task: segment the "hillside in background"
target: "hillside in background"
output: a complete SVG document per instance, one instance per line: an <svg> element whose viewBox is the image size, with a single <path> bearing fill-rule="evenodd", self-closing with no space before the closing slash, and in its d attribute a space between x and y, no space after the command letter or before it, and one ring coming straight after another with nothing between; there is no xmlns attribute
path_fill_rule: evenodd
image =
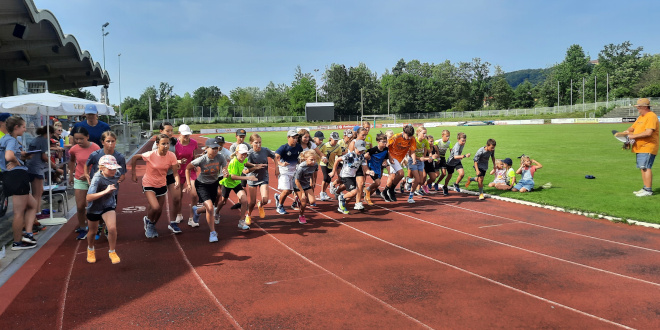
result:
<svg viewBox="0 0 660 330"><path fill-rule="evenodd" d="M516 88L519 84L523 83L525 79L528 79L533 86L535 86L543 82L550 71L550 69L524 69L526 70L521 70L510 72L504 74L506 80L512 88Z"/></svg>

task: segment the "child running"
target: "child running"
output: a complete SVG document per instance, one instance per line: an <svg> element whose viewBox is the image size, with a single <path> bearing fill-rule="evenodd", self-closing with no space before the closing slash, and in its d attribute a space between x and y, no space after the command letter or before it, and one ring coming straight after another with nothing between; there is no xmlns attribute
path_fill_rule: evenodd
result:
<svg viewBox="0 0 660 330"><path fill-rule="evenodd" d="M227 164L225 158L219 152L221 146L212 138L208 138L205 144L206 147L205 154L193 160L186 166L185 174L187 190L191 190L191 172L195 172L196 167L200 169L198 178L194 182L199 201L204 207L193 206L193 221L198 224L199 222L199 216L202 212L206 214L206 220L210 231L209 242L213 243L218 241L218 236L215 229L214 212L214 205L218 199L219 178Z"/></svg>
<svg viewBox="0 0 660 330"><path fill-rule="evenodd" d="M413 198L414 194L420 195L424 194L416 190L424 185L424 164L428 159L427 155L429 150L429 143L426 137L426 128L420 127L417 131L417 136L415 139L415 150L408 157L408 166L409 176L413 176L413 180L408 199L408 203L415 203Z"/></svg>
<svg viewBox="0 0 660 330"><path fill-rule="evenodd" d="M242 174L245 167L251 170L257 170L263 168L264 164L255 165L248 162L248 148L243 144L239 144L233 158L227 167L227 171L228 175L220 181L222 188L222 200L218 207L218 212L226 203L227 199L232 191L234 191L239 200L236 204L240 203L241 218L238 223L238 228L242 230L249 230L250 228L247 223L251 223L250 215L247 214L247 197L241 182L242 180L251 181L259 180L254 176L247 176Z"/></svg>
<svg viewBox="0 0 660 330"><path fill-rule="evenodd" d="M495 153L496 141L493 139L488 139L486 146L480 148L477 152L474 157L474 166L476 173L476 177L468 177L465 187L468 188L471 181L477 181L479 189L479 200L484 200L483 187L483 181L485 176L488 169L488 159L491 158L494 169L495 167Z"/></svg>
<svg viewBox="0 0 660 330"><path fill-rule="evenodd" d="M447 170L446 151L451 149L450 134L450 130L443 130L442 132L441 139L437 141L436 145L438 158L436 164L435 162L436 169L441 170L440 174L434 184L434 189L439 192L439 183L447 174Z"/></svg>
<svg viewBox="0 0 660 330"><path fill-rule="evenodd" d="M120 259L115 250L117 237L116 221L117 191L120 177L125 175L119 171L122 167L112 155L103 155L98 161L98 171L94 173L86 197L87 203L87 217L90 231L94 233L98 230L99 221L103 220L108 231L107 235L109 248L108 252L110 260L114 264L120 263ZM95 239L92 235L88 235L87 240L88 245L87 252L87 263L95 263L96 259L94 243Z"/></svg>
<svg viewBox="0 0 660 330"><path fill-rule="evenodd" d="M302 146L298 142L298 133L294 130L289 130L287 134L287 143L279 147L276 152L275 161L279 165L278 189L281 190L281 194L275 194L276 211L280 214L288 214L284 207L284 202L293 189L294 184L293 179L298 162L298 158L302 150Z"/></svg>
<svg viewBox="0 0 660 330"><path fill-rule="evenodd" d="M131 159L132 175L132 180L137 183L138 182L136 165L139 158L146 162L146 171L142 181L143 191L148 201L147 208L147 214L143 219L144 223L145 235L148 238L155 238L159 236L155 226L162 214L162 206L164 205L168 189L167 178L169 169L174 172L179 170L179 165L174 153L170 151L170 137L165 134L161 134L156 137L158 149L141 154L137 154ZM174 175L174 188L176 189L180 184L178 175ZM172 232L177 233L172 227L172 222L167 226Z"/></svg>
<svg viewBox="0 0 660 330"><path fill-rule="evenodd" d="M101 134L101 141L103 148L93 152L89 157L85 165L84 170L87 176L92 177L99 171L99 162L102 157L106 155L112 155L121 167L120 176L117 181L118 184L124 181L127 170L125 157L120 153L115 150L117 137L113 131L107 131ZM99 240L101 232L105 232L107 238L108 232L107 227L103 227L99 220L98 227L98 231L96 232L95 239Z"/></svg>
<svg viewBox="0 0 660 330"><path fill-rule="evenodd" d="M174 128L172 124L168 122L162 122L159 127L159 133L167 135L170 140L169 148L168 150L174 154L176 151L175 147L177 143L177 139L173 137ZM171 168L167 171L166 178L166 185L169 190L174 191L175 176L173 171ZM174 206L179 205L179 211L175 209L173 214L180 213L180 208L181 202L180 197L182 196L176 194L172 194L173 198L172 201ZM180 232L178 225L183 218L184 217L177 214L173 222L177 225L172 227L174 230L178 230ZM158 149L159 142L157 138L152 147L152 150L155 151ZM190 215L188 223L189 225L194 224L192 215Z"/></svg>
<svg viewBox="0 0 660 330"><path fill-rule="evenodd" d="M263 167L250 173L258 179L255 181L248 181L248 193L249 197L248 214L246 218L251 220L251 215L256 204L259 215L262 220L265 216L264 206L269 202L269 187L268 158L275 160L275 152L266 147L262 147L262 140L259 134L253 133L249 139L252 148L248 153L248 163L259 165L263 165ZM261 199L257 201L257 192L259 192ZM276 169L275 174L277 177L279 174L279 169ZM246 221L247 226L251 224Z"/></svg>
<svg viewBox="0 0 660 330"><path fill-rule="evenodd" d="M439 157L438 152L438 148L432 135L427 135L427 139L429 143L430 148L428 160L425 163L424 167L424 171L429 178L424 182L424 191L428 194L433 187L432 185L436 180L438 175L437 173L438 169L437 167Z"/></svg>
<svg viewBox="0 0 660 330"><path fill-rule="evenodd" d="M319 158L325 159L327 161L324 156L319 149L317 144L311 141L310 134L307 129L302 128L298 130L298 143L302 146L303 152L308 150L312 150L316 153ZM316 172L318 172L318 165L313 176L312 175L312 180L311 184L312 190L316 185ZM291 207L294 209L298 209L299 205L298 197L297 194L295 200ZM310 205L316 206L315 202Z"/></svg>
<svg viewBox="0 0 660 330"><path fill-rule="evenodd" d="M192 131L188 125L183 124L179 126L179 137L175 140L174 153L180 166L178 173L172 173L179 176L179 182L184 182L186 179L186 170L188 163L194 159L199 149L197 141L191 138ZM196 186L193 182L190 187L181 185L172 189L173 203L173 210L176 217L171 226L171 230L176 234L181 232L178 223L184 218L181 213L183 201L183 194L189 192L191 202L189 206L191 210L193 206L197 204L198 198L196 191ZM194 171L190 174L192 182L196 180L197 172ZM194 211L191 211L191 216L189 222L194 216Z"/></svg>
<svg viewBox="0 0 660 330"><path fill-rule="evenodd" d="M338 157L333 168L333 173L335 172L339 162L343 163L343 164L340 174L344 187L347 192L343 195L338 195L339 204L338 211L344 214L348 214L349 212L346 207L346 204L348 200L357 194L357 190L356 175L358 168L362 168L364 173L368 175L374 175L374 172L368 169L364 156L364 152L366 151L366 146L364 140L358 140L355 144L355 151L348 151L345 155ZM364 208L361 202L356 202L354 208L356 210L363 210Z"/></svg>
<svg viewBox="0 0 660 330"><path fill-rule="evenodd" d="M69 168L69 184L74 186L75 194L77 209L78 227L75 231L79 234L75 239L82 240L86 239L88 233L88 229L86 225L86 212L87 202L86 197L90 182L90 177L85 172L84 168L90 155L95 151L101 148L95 143L90 142L89 138L89 134L86 128L81 126L75 126L71 133L76 144L69 150L70 157Z"/></svg>
<svg viewBox="0 0 660 330"><path fill-rule="evenodd" d="M373 147L367 150L365 157L368 161L368 166L374 174L371 176L373 183L365 189L365 199L368 205L374 205L371 199L371 193L376 191L380 185L382 174L382 163L389 158L391 162L391 157L389 154L387 146L387 138L385 134L381 133L376 135L376 146Z"/></svg>
<svg viewBox="0 0 660 330"><path fill-rule="evenodd" d="M308 150L301 153L298 166L294 175L295 183L294 191L297 195L299 202L300 200L299 209L299 215L298 220L300 224L306 224L307 222L304 215L305 209L309 200L309 204L314 205L315 202L314 191L312 184L312 177L318 168L317 164L318 156L315 150Z"/></svg>
<svg viewBox="0 0 660 330"><path fill-rule="evenodd" d="M386 187L381 194L382 198L387 201L396 201L395 188L404 175L401 165L401 161L408 155L415 152L417 148L416 142L414 136L414 129L412 125L407 125L403 127L403 132L393 135L388 141L388 150L392 158L388 179Z"/></svg>
<svg viewBox="0 0 660 330"><path fill-rule="evenodd" d="M534 186L534 181L533 179L535 172L543 167L540 163L533 159L528 156L521 156L521 164L519 168L516 172L516 174L521 174L521 179L511 190L515 192L518 191L522 193L532 191ZM531 166L533 162L535 165Z"/></svg>
<svg viewBox="0 0 660 330"><path fill-rule="evenodd" d="M457 135L457 142L451 150L449 159L447 162L447 174L443 188L443 195L448 196L448 185L453 175L454 171L458 171L458 177L455 184L453 184L453 187L456 192L460 192L459 184L462 179L464 175L464 170L461 162L463 158L470 157L471 154L461 155L466 141L466 134L460 131Z"/></svg>
<svg viewBox="0 0 660 330"><path fill-rule="evenodd" d="M327 194L326 191L332 179L329 174L334 166L336 158L342 155L342 148L339 143L339 134L336 132L332 132L329 141L325 143L321 146L320 150L324 155L328 162L321 160L320 164L323 177L322 188L319 196L319 200L323 201L327 201L331 199Z"/></svg>

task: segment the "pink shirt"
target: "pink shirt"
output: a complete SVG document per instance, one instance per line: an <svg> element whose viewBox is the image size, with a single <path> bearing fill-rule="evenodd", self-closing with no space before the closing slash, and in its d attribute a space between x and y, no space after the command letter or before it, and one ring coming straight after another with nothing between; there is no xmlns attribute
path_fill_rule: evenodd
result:
<svg viewBox="0 0 660 330"><path fill-rule="evenodd" d="M187 166L193 159L194 155L194 151L198 149L198 144L192 137L189 141L188 145L182 145L180 141L177 141L175 148L175 154L177 159L180 160L185 158L187 160L181 164L178 172L180 177L185 180L185 170ZM190 171L190 180L196 180L197 176L197 171Z"/></svg>
<svg viewBox="0 0 660 330"><path fill-rule="evenodd" d="M156 188L165 187L167 183L166 179L167 173L171 166L177 165L177 160L175 154L169 151L165 156L159 155L157 149L152 151L149 151L142 154L142 159L147 163L145 176L143 176L142 183L144 187L152 187Z"/></svg>
<svg viewBox="0 0 660 330"><path fill-rule="evenodd" d="M74 172L74 178L80 180L84 174L84 167L90 155L95 151L101 149L96 143L90 142L90 145L86 148L81 147L77 144L72 147L69 151L69 154L74 157L75 157L76 165Z"/></svg>

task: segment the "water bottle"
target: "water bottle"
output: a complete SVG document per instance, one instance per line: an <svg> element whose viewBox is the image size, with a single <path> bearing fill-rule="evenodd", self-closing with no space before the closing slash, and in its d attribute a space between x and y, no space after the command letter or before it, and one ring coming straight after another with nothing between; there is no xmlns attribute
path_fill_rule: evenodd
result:
<svg viewBox="0 0 660 330"><path fill-rule="evenodd" d="M60 137L59 142L60 148L64 148L64 139Z"/></svg>

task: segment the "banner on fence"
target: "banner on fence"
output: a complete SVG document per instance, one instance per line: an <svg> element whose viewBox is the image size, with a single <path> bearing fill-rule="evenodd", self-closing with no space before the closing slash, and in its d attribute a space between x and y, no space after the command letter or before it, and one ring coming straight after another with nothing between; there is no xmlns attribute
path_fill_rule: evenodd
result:
<svg viewBox="0 0 660 330"><path fill-rule="evenodd" d="M551 124L570 124L575 123L575 119L571 118L560 118L558 119L551 119Z"/></svg>
<svg viewBox="0 0 660 330"><path fill-rule="evenodd" d="M596 118L575 118L575 123L598 123L598 119Z"/></svg>
<svg viewBox="0 0 660 330"><path fill-rule="evenodd" d="M622 117L622 122L626 123L630 123L635 122L637 118L635 117L624 117L623 119Z"/></svg>
<svg viewBox="0 0 660 330"><path fill-rule="evenodd" d="M622 118L598 118L598 123L620 123L622 122Z"/></svg>

